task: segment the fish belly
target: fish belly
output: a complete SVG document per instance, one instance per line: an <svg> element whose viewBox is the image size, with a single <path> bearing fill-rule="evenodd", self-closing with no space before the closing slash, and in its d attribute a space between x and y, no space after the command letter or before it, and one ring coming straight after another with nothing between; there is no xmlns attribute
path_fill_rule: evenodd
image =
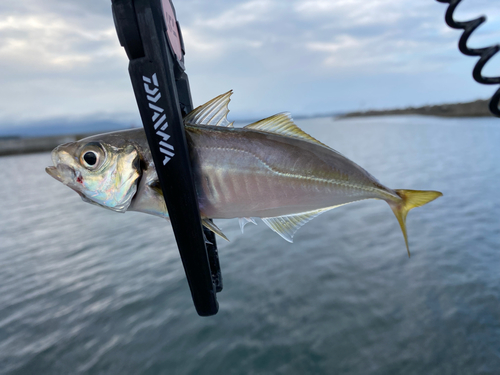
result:
<svg viewBox="0 0 500 375"><path fill-rule="evenodd" d="M193 166L201 214L206 217L218 218L253 217L271 217L287 215L335 206L367 198L383 198L386 188L381 185L369 174L350 160L330 149L313 143L287 137L242 129L226 130L204 129L191 136Z"/></svg>

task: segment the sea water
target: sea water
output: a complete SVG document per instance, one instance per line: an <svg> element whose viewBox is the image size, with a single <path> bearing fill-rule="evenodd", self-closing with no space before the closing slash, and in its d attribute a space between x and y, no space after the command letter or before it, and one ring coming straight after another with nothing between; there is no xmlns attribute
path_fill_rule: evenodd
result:
<svg viewBox="0 0 500 375"><path fill-rule="evenodd" d="M218 294L221 310L216 316L202 318L196 314L169 222L139 213L118 214L82 202L75 193L47 175L43 168L51 164L49 153L0 157L0 374L437 374L500 374L500 119L441 119L429 117L409 116L336 120L325 118L296 121L304 130L359 164L390 188L442 190L444 196L426 206L412 211L407 218L412 259L408 259L399 225L385 202L372 200L347 205L325 213L303 227L290 245L260 222L258 226L247 225L242 235L237 220L216 221L231 242L218 241L225 290Z"/></svg>

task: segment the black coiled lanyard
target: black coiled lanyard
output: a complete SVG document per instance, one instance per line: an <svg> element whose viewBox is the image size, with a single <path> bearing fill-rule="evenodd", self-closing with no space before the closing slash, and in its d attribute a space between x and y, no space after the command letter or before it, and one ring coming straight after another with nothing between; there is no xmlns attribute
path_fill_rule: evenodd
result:
<svg viewBox="0 0 500 375"><path fill-rule="evenodd" d="M454 20L453 15L455 10L462 0L437 0L438 2L449 4L445 17L445 21L451 28L464 30L458 44L460 52L468 56L478 56L480 57L473 70L473 77L478 83L485 84L500 84L500 77L487 77L483 76L482 71L487 62L500 50L500 45L496 45L482 48L469 48L467 45L467 41L476 28L477 28L486 21L486 17L482 16L476 19L464 22L458 22ZM492 114L500 118L500 111L499 107L500 101L500 87L492 97L489 104L489 108Z"/></svg>

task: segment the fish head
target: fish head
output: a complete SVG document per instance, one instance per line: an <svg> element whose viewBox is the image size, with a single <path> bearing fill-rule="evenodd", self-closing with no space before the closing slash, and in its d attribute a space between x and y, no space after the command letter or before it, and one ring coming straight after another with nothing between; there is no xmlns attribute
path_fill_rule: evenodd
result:
<svg viewBox="0 0 500 375"><path fill-rule="evenodd" d="M79 141L62 144L53 150L51 156L54 165L46 168L46 172L51 176L77 192L85 202L95 204L119 212L125 212L130 205L137 190L137 185L141 175L140 166L140 156L133 144L123 142L115 143L107 142L105 137L101 139L97 135Z"/></svg>

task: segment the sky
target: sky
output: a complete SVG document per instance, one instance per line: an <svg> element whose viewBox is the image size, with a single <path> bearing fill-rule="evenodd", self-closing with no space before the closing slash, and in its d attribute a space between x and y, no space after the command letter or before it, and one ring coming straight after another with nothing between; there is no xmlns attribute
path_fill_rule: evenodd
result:
<svg viewBox="0 0 500 375"><path fill-rule="evenodd" d="M444 21L445 5L433 0L266 0L173 0L186 46L185 67L190 80L193 102L198 105L233 88L230 120L256 119L287 111L296 117L357 110L378 109L466 101L490 97L497 88L474 83L471 74L476 58L463 56L456 47L461 32L448 28ZM33 124L40 126L98 119L110 119L132 125L141 125L128 73L128 60L118 41L112 18L110 0L1 0L0 5L0 128ZM500 43L500 13L495 0L464 0L457 10L456 18L463 21L486 13L488 20L471 38L470 45L476 47ZM484 71L490 75L499 74L500 57L495 57Z"/></svg>

